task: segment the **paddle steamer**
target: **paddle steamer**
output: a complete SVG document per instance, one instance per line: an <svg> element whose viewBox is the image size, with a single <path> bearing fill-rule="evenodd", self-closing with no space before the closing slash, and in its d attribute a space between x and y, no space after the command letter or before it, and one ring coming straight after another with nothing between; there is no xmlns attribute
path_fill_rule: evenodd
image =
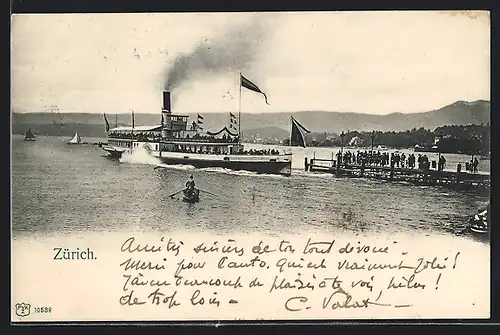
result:
<svg viewBox="0 0 500 335"><path fill-rule="evenodd" d="M150 126L135 126L132 113L132 127L116 127L109 130L109 124L105 116L108 142L100 147L115 157L120 157L125 152L130 152L138 148L145 148L151 156L159 158L163 164L175 164L190 165L198 168L217 167L235 170L242 170L268 174L291 175L292 154L275 150L246 150L241 142L239 129L240 121L238 116L238 130L230 124L230 129L224 127L216 132L204 131L200 125L200 114L198 120L188 124L188 116L172 114L171 108L170 91L163 91L163 103L161 124ZM292 131L298 128L292 124ZM231 112L231 116L235 117Z"/></svg>

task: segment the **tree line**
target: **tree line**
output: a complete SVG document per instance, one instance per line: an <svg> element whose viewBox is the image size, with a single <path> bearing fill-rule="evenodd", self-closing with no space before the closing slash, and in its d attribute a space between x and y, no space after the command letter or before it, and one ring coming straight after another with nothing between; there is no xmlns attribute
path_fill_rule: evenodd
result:
<svg viewBox="0 0 500 335"><path fill-rule="evenodd" d="M306 145L314 147L333 147L348 146L351 141L356 137L360 139L358 142L359 146L369 147L373 144L374 148L382 146L399 149L413 148L417 145L423 148L448 153L481 154L488 154L490 151L490 135L491 133L490 124L470 125L446 125L432 130L422 127L404 131L389 131L385 132L381 131L348 131L341 134L331 133L311 133L306 135ZM288 145L288 139L283 141Z"/></svg>

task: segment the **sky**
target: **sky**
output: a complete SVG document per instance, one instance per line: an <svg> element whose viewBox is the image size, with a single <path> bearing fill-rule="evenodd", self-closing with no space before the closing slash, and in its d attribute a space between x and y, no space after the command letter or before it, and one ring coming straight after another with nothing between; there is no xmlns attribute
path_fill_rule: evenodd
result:
<svg viewBox="0 0 500 335"><path fill-rule="evenodd" d="M57 105L60 112L159 113L162 105L162 89L171 90L173 113L227 112L260 113L317 110L378 114L422 112L440 108L456 101L490 100L490 25L488 12L367 12L240 13L110 14L36 14L12 16L11 60L11 105L15 112L41 112L51 105ZM259 87L268 97L268 105L262 95L242 88L240 97L239 72Z"/></svg>

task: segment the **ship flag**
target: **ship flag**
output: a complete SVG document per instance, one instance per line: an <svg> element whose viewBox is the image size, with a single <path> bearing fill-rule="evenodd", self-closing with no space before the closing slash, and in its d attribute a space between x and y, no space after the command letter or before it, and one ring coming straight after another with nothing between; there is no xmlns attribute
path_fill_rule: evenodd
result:
<svg viewBox="0 0 500 335"><path fill-rule="evenodd" d="M203 123L204 117L199 114L197 114L197 128L201 130L203 130Z"/></svg>
<svg viewBox="0 0 500 335"><path fill-rule="evenodd" d="M264 95L266 104L268 104L269 105L266 94L260 90L260 88L252 82L246 78L241 74L240 75L240 86L248 89L255 92L260 93Z"/></svg>
<svg viewBox="0 0 500 335"><path fill-rule="evenodd" d="M108 133L110 128L110 126L106 116L104 112L104 118L106 125L106 133Z"/></svg>
<svg viewBox="0 0 500 335"><path fill-rule="evenodd" d="M231 129L238 130L237 126L238 124L237 118L233 113L229 112L230 119L229 124L229 128Z"/></svg>
<svg viewBox="0 0 500 335"><path fill-rule="evenodd" d="M292 117L291 116L292 125L290 141L290 146L301 146L305 148L306 147L305 138L305 134L310 133L310 131L308 130L303 126L296 120Z"/></svg>

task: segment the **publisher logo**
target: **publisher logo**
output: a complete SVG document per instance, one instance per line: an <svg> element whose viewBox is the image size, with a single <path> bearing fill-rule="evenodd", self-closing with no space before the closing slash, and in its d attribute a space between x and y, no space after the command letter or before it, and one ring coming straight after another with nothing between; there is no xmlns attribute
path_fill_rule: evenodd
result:
<svg viewBox="0 0 500 335"><path fill-rule="evenodd" d="M18 303L15 305L16 309L16 315L20 317L25 317L29 315L30 313L30 311L31 305L27 303Z"/></svg>

